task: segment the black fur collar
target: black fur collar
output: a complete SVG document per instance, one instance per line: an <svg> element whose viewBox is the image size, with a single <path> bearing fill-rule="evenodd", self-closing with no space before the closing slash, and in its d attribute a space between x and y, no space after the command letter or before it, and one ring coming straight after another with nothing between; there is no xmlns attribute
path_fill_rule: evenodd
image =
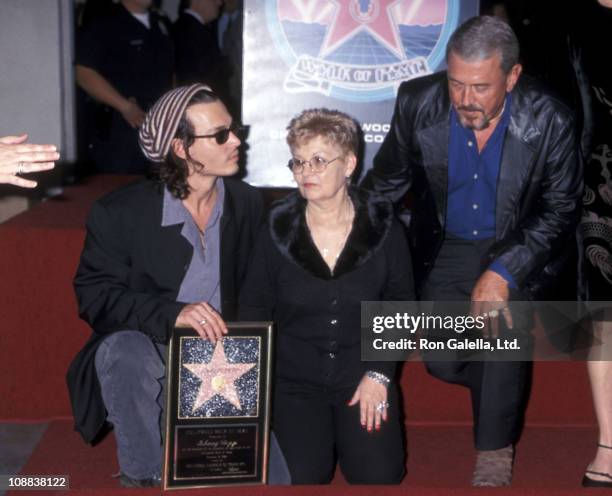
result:
<svg viewBox="0 0 612 496"><path fill-rule="evenodd" d="M315 276L327 280L339 277L363 264L383 245L392 225L393 211L391 203L385 198L354 188L349 193L355 209L355 217L349 237L332 273L315 246L305 221L305 210L306 202L297 191L290 194L273 205L270 214L270 229L272 238L283 255Z"/></svg>

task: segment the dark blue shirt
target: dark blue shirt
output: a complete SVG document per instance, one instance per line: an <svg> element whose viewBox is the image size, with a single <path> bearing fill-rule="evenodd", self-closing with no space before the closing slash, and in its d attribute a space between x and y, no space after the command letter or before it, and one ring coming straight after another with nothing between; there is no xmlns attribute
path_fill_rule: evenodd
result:
<svg viewBox="0 0 612 496"><path fill-rule="evenodd" d="M459 238L476 240L494 237L496 228L495 217L496 195L501 158L505 134L509 124L512 99L508 93L501 117L494 131L481 151L479 152L474 130L463 127L454 108L451 108L450 119L448 189L446 227L447 233ZM511 287L515 287L512 277L502 264L496 261L488 268L498 273L508 281Z"/></svg>

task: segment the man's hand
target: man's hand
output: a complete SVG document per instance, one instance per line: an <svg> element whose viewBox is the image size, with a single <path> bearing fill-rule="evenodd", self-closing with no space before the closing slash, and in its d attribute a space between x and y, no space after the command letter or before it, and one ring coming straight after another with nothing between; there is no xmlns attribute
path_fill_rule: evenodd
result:
<svg viewBox="0 0 612 496"><path fill-rule="evenodd" d="M145 120L146 114L139 106L136 101L132 98L126 100L125 104L121 106L120 111L123 118L134 128L139 128Z"/></svg>
<svg viewBox="0 0 612 496"><path fill-rule="evenodd" d="M501 276L492 270L488 270L483 273L474 286L471 297L471 313L473 317L481 316L485 316L486 322L483 332L484 337L491 337L495 338L499 336L499 312L503 315L507 326L510 330L513 327L512 316L507 305L509 300L509 293L508 282Z"/></svg>
<svg viewBox="0 0 612 496"><path fill-rule="evenodd" d="M223 337L228 331L225 323L219 314L206 302L198 302L200 303L188 304L182 309L177 318L175 325L177 327L190 327L197 331L200 336L205 339L209 339L214 344Z"/></svg>
<svg viewBox="0 0 612 496"><path fill-rule="evenodd" d="M77 83L88 94L100 102L111 107L121 114L124 119L134 128L138 128L143 122L146 114L139 106L133 97L127 98L122 95L107 79L94 69L77 64L75 70Z"/></svg>

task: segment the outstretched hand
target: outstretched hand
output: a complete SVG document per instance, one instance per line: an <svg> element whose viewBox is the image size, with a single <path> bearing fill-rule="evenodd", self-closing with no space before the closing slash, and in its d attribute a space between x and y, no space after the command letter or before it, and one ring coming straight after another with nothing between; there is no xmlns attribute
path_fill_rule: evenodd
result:
<svg viewBox="0 0 612 496"><path fill-rule="evenodd" d="M8 136L0 138L0 183L12 184L16 186L27 188L33 188L37 186L37 181L24 179L19 175L30 173L43 171L53 169L55 165L55 161L60 157L55 145L47 144L42 145L26 143L27 137L27 133L19 136Z"/></svg>

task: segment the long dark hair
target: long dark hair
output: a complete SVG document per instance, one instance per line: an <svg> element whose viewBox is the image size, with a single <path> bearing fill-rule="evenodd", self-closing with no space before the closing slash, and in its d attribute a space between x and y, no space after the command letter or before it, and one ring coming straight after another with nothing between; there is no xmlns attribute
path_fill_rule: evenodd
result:
<svg viewBox="0 0 612 496"><path fill-rule="evenodd" d="M159 166L157 172L158 180L166 186L169 191L174 197L182 200L188 197L190 190L187 180L189 173L189 165L188 160L192 163L197 171L201 171L205 165L192 159L189 153L189 149L195 140L194 135L195 131L192 124L187 117L187 109L194 105L201 103L210 103L221 100L214 92L207 90L201 90L192 97L183 114L179 122L174 139L181 139L188 161L175 154L173 147L171 146L165 160Z"/></svg>

